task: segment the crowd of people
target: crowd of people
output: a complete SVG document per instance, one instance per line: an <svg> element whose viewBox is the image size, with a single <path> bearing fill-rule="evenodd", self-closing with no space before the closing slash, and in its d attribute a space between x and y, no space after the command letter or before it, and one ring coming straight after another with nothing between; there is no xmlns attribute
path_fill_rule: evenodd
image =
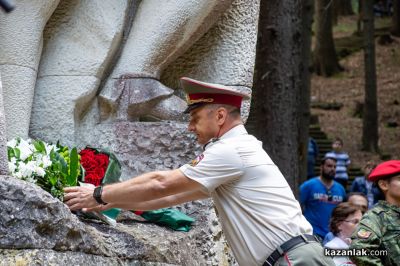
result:
<svg viewBox="0 0 400 266"><path fill-rule="evenodd" d="M361 256L356 254L333 256L334 264L339 265L400 265L400 161L392 160L377 165L372 162L367 162L363 169L364 176L356 177L350 185L347 170L351 158L343 149L343 141L337 137L332 144L332 151L325 154L321 162L319 176L312 177L314 167L318 154L318 147L314 139L310 139L308 152L309 160L308 169L309 179L300 186L300 202L304 215L312 226L314 235L319 239L326 249L356 249L376 252Z"/></svg>

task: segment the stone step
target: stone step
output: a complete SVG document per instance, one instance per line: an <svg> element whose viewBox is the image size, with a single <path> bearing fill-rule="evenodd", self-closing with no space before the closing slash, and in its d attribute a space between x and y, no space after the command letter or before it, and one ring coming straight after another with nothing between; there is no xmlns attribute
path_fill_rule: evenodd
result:
<svg viewBox="0 0 400 266"><path fill-rule="evenodd" d="M309 128L309 134L317 143L319 151L319 155L316 161L316 164L314 168L314 173L317 175L321 174L320 173L320 167L321 161L326 153L332 150L332 140L331 140L327 137L326 133L322 131L320 125L318 124L312 124ZM355 177L361 176L365 175L364 174L361 168L357 166L352 166L352 167L348 169L349 180L347 189L350 189L351 184Z"/></svg>

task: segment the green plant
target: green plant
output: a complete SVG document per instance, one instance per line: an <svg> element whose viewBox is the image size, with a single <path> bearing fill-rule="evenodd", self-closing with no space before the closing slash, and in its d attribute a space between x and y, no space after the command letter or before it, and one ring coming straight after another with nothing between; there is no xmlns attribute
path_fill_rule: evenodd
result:
<svg viewBox="0 0 400 266"><path fill-rule="evenodd" d="M78 178L82 173L80 163L80 159L76 148L69 149L67 146L62 146L59 142L55 145L38 140L15 138L7 143L9 167L9 171L12 176L36 184L45 190L61 200L63 199L63 188L67 186L73 186L77 185Z"/></svg>

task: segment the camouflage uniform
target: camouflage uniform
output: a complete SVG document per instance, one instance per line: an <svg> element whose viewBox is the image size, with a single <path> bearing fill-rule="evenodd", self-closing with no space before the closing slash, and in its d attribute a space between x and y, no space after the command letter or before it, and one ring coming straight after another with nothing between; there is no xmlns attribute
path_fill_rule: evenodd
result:
<svg viewBox="0 0 400 266"><path fill-rule="evenodd" d="M352 256L351 260L359 266L374 265L389 265L387 266L395 265L400 266L400 207L392 205L385 201L379 201L378 204L365 214L362 218L352 237L352 241L350 249L381 250L387 250L389 255L380 257L376 256Z"/></svg>

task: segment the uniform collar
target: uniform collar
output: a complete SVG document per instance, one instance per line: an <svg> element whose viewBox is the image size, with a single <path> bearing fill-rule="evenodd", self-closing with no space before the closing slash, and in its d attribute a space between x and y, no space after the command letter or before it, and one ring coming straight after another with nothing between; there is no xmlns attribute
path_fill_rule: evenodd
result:
<svg viewBox="0 0 400 266"><path fill-rule="evenodd" d="M385 200L380 200L379 203L384 206L391 209L392 210L398 213L400 213L400 207L397 206L389 203Z"/></svg>
<svg viewBox="0 0 400 266"><path fill-rule="evenodd" d="M246 129L245 129L244 125L240 124L232 128L220 137L219 139L225 139L237 136L242 135L248 134Z"/></svg>
<svg viewBox="0 0 400 266"><path fill-rule="evenodd" d="M203 150L206 150L207 147L209 147L209 144L214 143L220 140L226 139L237 136L241 135L245 135L248 134L246 129L245 129L244 125L241 124L234 127L228 131L223 135L219 138L214 138L212 139L204 145L203 146Z"/></svg>

